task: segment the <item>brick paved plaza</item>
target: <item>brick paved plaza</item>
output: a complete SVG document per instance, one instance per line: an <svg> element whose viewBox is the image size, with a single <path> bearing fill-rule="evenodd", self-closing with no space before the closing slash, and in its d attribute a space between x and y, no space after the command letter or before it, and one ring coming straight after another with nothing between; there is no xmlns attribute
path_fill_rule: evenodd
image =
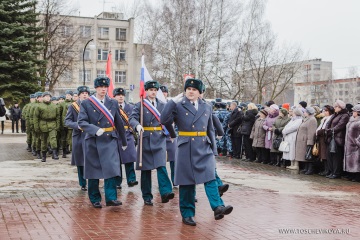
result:
<svg viewBox="0 0 360 240"><path fill-rule="evenodd" d="M12 134L8 132L0 136L0 209L1 213L0 224L0 239L102 239L228 239L360 239L360 184L341 180L331 180L316 176L305 176L279 168L260 164L231 160L224 157L218 159L218 172L223 181L230 184L230 190L223 195L224 203L234 205L234 211L222 220L215 221L202 185L197 187L197 196L198 200L195 219L198 226L193 227L182 224L178 204L178 188L173 188L176 196L170 203L162 204L157 187L156 174L153 175L154 206L144 206L139 185L130 189L123 182L123 189L118 192L118 197L124 204L119 207L105 207L96 210L91 206L86 193L81 191L77 181L76 167L70 166L70 157L56 161L49 158L46 164L34 159L26 150L25 134ZM344 233L320 232L321 231L335 231L338 229ZM297 231L294 233L280 233L284 231ZM137 171L138 181L140 175Z"/></svg>

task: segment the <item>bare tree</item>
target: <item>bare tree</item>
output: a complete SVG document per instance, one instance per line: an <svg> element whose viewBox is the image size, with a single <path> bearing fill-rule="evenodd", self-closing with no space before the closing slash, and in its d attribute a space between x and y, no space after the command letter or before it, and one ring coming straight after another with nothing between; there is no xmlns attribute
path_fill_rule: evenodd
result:
<svg viewBox="0 0 360 240"><path fill-rule="evenodd" d="M47 66L40 71L41 85L44 90L47 87L50 92L58 82L65 77L67 73L72 71L71 68L76 58L79 58L79 52L75 51L80 35L79 34L79 29L75 29L73 24L71 23L70 16L77 10L68 8L69 4L65 1L59 0L43 0L38 3L38 10L40 13L40 19L39 23L44 29L43 47L44 47L41 58L47 62Z"/></svg>

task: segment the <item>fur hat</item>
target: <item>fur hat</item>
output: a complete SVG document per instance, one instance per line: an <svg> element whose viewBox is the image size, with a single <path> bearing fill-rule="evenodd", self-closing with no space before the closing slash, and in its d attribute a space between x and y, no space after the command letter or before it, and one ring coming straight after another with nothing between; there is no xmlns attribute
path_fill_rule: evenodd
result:
<svg viewBox="0 0 360 240"><path fill-rule="evenodd" d="M79 86L77 89L78 94L81 94L83 92L87 92L90 96L90 88L86 86Z"/></svg>
<svg viewBox="0 0 360 240"><path fill-rule="evenodd" d="M360 112L360 104L358 104L356 105L352 108L353 111Z"/></svg>
<svg viewBox="0 0 360 240"><path fill-rule="evenodd" d="M107 77L99 77L95 79L94 82L94 88L96 88L102 86L109 87L110 83L110 79Z"/></svg>
<svg viewBox="0 0 360 240"><path fill-rule="evenodd" d="M60 95L58 99L58 100L63 99L64 101L66 97L64 95Z"/></svg>
<svg viewBox="0 0 360 240"><path fill-rule="evenodd" d="M154 80L152 81L147 81L145 84L145 91L151 88L156 88L158 90L160 87L160 85L158 81L154 81Z"/></svg>
<svg viewBox="0 0 360 240"><path fill-rule="evenodd" d="M187 79L185 83L184 90L186 91L187 88L190 87L196 88L199 92L201 94L203 91L203 84L201 80L197 79L196 79L191 78Z"/></svg>
<svg viewBox="0 0 360 240"><path fill-rule="evenodd" d="M353 107L354 107L352 104L348 103L346 105L346 109L350 112L351 112Z"/></svg>
<svg viewBox="0 0 360 240"><path fill-rule="evenodd" d="M307 102L303 101L300 101L299 104L300 105L304 108L308 107L307 106Z"/></svg>
<svg viewBox="0 0 360 240"><path fill-rule="evenodd" d="M30 94L30 98L36 98L36 95L34 94Z"/></svg>
<svg viewBox="0 0 360 240"><path fill-rule="evenodd" d="M126 96L126 90L123 88L115 88L113 91L113 96L115 97L117 95L121 95Z"/></svg>
<svg viewBox="0 0 360 240"><path fill-rule="evenodd" d="M58 98L54 96L55 97L51 97L51 101L57 101L58 99Z"/></svg>
<svg viewBox="0 0 360 240"><path fill-rule="evenodd" d="M315 109L312 107L306 107L305 110L309 115L313 115L315 113Z"/></svg>
<svg viewBox="0 0 360 240"><path fill-rule="evenodd" d="M163 92L167 92L168 94L168 90L167 86L163 85L161 86L160 87L161 91Z"/></svg>
<svg viewBox="0 0 360 240"><path fill-rule="evenodd" d="M345 101L344 103L342 100L336 100L334 104L334 108L337 106L341 108L341 109L345 109L346 107Z"/></svg>

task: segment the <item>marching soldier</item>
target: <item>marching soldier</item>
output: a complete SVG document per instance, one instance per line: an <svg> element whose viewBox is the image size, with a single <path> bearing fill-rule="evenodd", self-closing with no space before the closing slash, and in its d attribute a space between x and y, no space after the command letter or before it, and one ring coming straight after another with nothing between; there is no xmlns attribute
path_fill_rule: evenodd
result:
<svg viewBox="0 0 360 240"><path fill-rule="evenodd" d="M73 93L71 90L67 90L66 92L65 90L65 99L63 103L62 104L62 108L61 117L62 117L61 121L62 127L63 125L61 132L61 140L62 144L63 152L62 158L66 158L66 154L69 154L70 152L70 148L72 137L72 129L70 129L63 123L65 123L65 119L68 109L72 102L72 99Z"/></svg>
<svg viewBox="0 0 360 240"><path fill-rule="evenodd" d="M187 79L185 83L185 97L180 94L167 103L162 113L161 119L161 123L170 128L174 121L178 128L178 146L175 169L175 184L179 185L180 201L179 205L183 223L187 225L195 226L196 224L193 218L195 215L195 185L204 183L206 193L216 220L222 219L226 215L231 213L233 209L231 205L225 206L219 194L218 187L215 177L215 156L217 153L212 116L212 107L200 100L199 97L203 89L203 84L201 80L195 79ZM177 137L174 133L170 132L172 138Z"/></svg>
<svg viewBox="0 0 360 240"><path fill-rule="evenodd" d="M42 94L43 98L43 103L38 106L35 110L34 115L34 127L36 132L40 132L41 144L42 158L41 162L46 162L47 147L49 141L52 151L52 159L57 160L59 159L57 151L57 144L56 137L57 131L60 125L60 117L59 117L56 105L52 104L50 100L52 95L48 92L45 92Z"/></svg>
<svg viewBox="0 0 360 240"><path fill-rule="evenodd" d="M34 117L35 111L41 104L43 100L42 94L44 94L41 92L36 92L35 95L36 98L34 103L29 110L29 114L30 126L33 131L32 136L32 155L37 157L37 159L42 159L41 154L41 146L40 131L36 130L34 126Z"/></svg>
<svg viewBox="0 0 360 240"><path fill-rule="evenodd" d="M26 104L23 109L22 113L22 117L24 117L26 126L26 131L28 148L27 149L28 152L32 152L32 145L31 147L32 141L32 130L30 124L30 118L29 120L31 106L34 104L35 100L35 94L30 94L30 103Z"/></svg>
<svg viewBox="0 0 360 240"><path fill-rule="evenodd" d="M167 160L170 164L171 175L171 179L173 186L175 186L174 181L175 170L174 172L175 165L175 155L177 146L177 142L176 138L172 140L169 135L168 137L167 135L166 142ZM160 88L164 95L168 103L167 96L168 98L168 90L167 86L162 85Z"/></svg>
<svg viewBox="0 0 360 240"><path fill-rule="evenodd" d="M144 204L150 206L154 205L152 201L153 197L151 189L152 184L151 177L151 170L156 169L157 173L159 190L163 204L169 202L169 200L174 198L174 194L172 191L172 186L166 168L166 136L163 131L162 126L160 123L160 114L165 104L158 100L156 97L157 92L159 88L159 83L156 81L149 81L145 83L145 88L147 96L143 101L144 108L143 115L143 126L140 125L140 116L141 102L137 103L134 108L130 118L130 124L139 133L143 130L142 149L140 149L140 144L138 144L138 157L136 165L136 169L141 171L141 188ZM139 166L139 152L142 151L142 166Z"/></svg>
<svg viewBox="0 0 360 240"><path fill-rule="evenodd" d="M136 156L135 141L134 137L135 133L129 122L129 117L131 114L133 109L133 105L126 103L125 100L126 90L122 88L117 88L113 90L113 95L115 99L118 102L119 110L125 130L126 134L127 142L127 147L126 151L120 149L121 163L125 165L125 169L127 182L128 186L131 187L138 185L138 181L136 181L136 176L134 168L134 162L136 162ZM122 177L121 177L117 187L121 190Z"/></svg>
<svg viewBox="0 0 360 240"><path fill-rule="evenodd" d="M82 144L83 144L85 138L85 134L83 132L80 128L77 121L78 119L78 115L80 111L80 106L82 101L88 98L90 94L90 89L86 86L78 86L77 90L79 94L79 99L71 104L68 109L65 120L65 125L73 130L72 137L72 152L71 165L77 166L79 184L82 191L87 191L86 185L86 181L84 178L84 156Z"/></svg>
<svg viewBox="0 0 360 240"><path fill-rule="evenodd" d="M73 92L72 101L75 102L79 99L79 94L81 94L77 91L75 91Z"/></svg>
<svg viewBox="0 0 360 240"><path fill-rule="evenodd" d="M120 137L123 151L127 148L127 144L124 127L119 111L118 103L113 99L109 98L106 94L110 83L110 79L106 77L100 77L95 79L94 86L96 93L85 100L81 104L80 112L78 118L78 125L84 132L85 136L85 140L83 144L84 148L84 176L88 181L88 192L89 198L94 208L102 208L101 201L101 195L99 189L99 179L104 179L104 185L106 206L118 206L122 204L117 198L117 190L116 185L121 174L120 169L120 159L118 141Z"/></svg>

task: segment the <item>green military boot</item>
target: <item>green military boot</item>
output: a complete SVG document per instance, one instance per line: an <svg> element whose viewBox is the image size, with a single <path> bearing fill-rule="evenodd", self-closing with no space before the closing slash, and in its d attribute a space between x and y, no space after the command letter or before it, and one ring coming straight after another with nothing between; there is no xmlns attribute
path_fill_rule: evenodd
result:
<svg viewBox="0 0 360 240"><path fill-rule="evenodd" d="M44 151L43 150L42 155L41 162L46 162L46 153L48 152Z"/></svg>

